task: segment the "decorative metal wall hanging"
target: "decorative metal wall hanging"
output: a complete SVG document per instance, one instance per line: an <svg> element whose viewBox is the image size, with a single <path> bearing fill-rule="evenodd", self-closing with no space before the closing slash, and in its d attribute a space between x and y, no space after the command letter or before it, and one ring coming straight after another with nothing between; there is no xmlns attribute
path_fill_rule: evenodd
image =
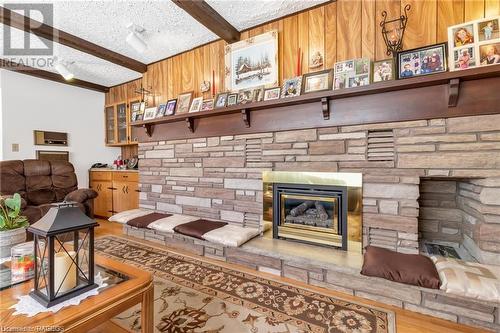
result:
<svg viewBox="0 0 500 333"><path fill-rule="evenodd" d="M380 26L382 27L382 33L387 49L386 54L395 56L397 52L402 50L402 46L404 34L408 18L407 14L411 7L408 3L404 8L404 13L398 19L387 20L387 12L385 11L382 12L383 21L380 22Z"/></svg>

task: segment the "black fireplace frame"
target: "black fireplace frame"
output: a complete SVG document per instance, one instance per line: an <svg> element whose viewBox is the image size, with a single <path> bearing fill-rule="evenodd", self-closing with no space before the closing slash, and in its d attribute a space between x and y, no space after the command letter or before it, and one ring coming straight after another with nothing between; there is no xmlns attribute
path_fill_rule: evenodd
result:
<svg viewBox="0 0 500 333"><path fill-rule="evenodd" d="M348 204L348 190L347 186L315 185L309 184L273 183L273 239L285 239L287 238L278 236L278 225L281 220L281 211L280 206L281 194L287 193L292 194L315 196L322 197L337 198L339 204L337 205L338 223L338 232L342 237L342 244L341 249L347 251L348 243L348 222L347 218ZM313 242L301 241L306 243L323 246L329 246Z"/></svg>

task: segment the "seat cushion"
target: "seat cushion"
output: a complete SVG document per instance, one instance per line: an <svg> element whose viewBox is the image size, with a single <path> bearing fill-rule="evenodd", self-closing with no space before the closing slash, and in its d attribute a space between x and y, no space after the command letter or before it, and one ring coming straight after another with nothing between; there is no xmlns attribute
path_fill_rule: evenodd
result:
<svg viewBox="0 0 500 333"><path fill-rule="evenodd" d="M161 232L170 233L174 233L174 228L179 225L194 221L200 218L186 215L180 215L174 214L172 216L158 220L149 224L148 228Z"/></svg>
<svg viewBox="0 0 500 333"><path fill-rule="evenodd" d="M259 230L255 228L248 228L229 224L222 227L208 232L203 235L203 239L210 242L225 245L225 246L238 247L259 234Z"/></svg>
<svg viewBox="0 0 500 333"><path fill-rule="evenodd" d="M379 277L396 282L434 289L439 289L440 279L435 266L431 259L422 255L405 254L373 246L367 246L364 256L364 261L361 274L368 276Z"/></svg>
<svg viewBox="0 0 500 333"><path fill-rule="evenodd" d="M214 221L202 219L199 219L194 221L178 225L174 229L174 231L184 235L194 237L200 239L204 239L203 236L206 233L212 230L220 228L228 224L226 222Z"/></svg>
<svg viewBox="0 0 500 333"><path fill-rule="evenodd" d="M22 161L18 160L14 160L10 161L0 161L0 192L4 195L11 195L15 193L19 193L23 195L25 191L26 185L24 174L24 165Z"/></svg>
<svg viewBox="0 0 500 333"><path fill-rule="evenodd" d="M481 300L485 301L500 302L500 266L496 266L462 261L457 259L433 256L431 258L435 264L440 278L442 282L441 289L447 293Z"/></svg>
<svg viewBox="0 0 500 333"><path fill-rule="evenodd" d="M138 228L147 228L151 223L161 219L166 218L171 216L171 214L166 214L153 212L149 214L132 219L127 222L127 225L132 226Z"/></svg>
<svg viewBox="0 0 500 333"><path fill-rule="evenodd" d="M116 222L124 224L126 224L129 220L152 213L154 211L143 209L131 209L133 210L129 210L118 213L108 218L109 221Z"/></svg>
<svg viewBox="0 0 500 333"><path fill-rule="evenodd" d="M40 189L36 190L30 191L26 193L27 200L29 205L37 205L48 204L52 203L56 201L56 196L54 191L50 189Z"/></svg>

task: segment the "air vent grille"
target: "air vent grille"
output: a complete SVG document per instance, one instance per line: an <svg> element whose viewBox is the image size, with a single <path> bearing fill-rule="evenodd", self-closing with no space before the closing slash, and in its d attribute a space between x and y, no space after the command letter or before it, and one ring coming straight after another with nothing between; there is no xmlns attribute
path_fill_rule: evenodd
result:
<svg viewBox="0 0 500 333"><path fill-rule="evenodd" d="M368 140L367 157L369 161L394 161L394 135L393 130L373 130L368 132Z"/></svg>

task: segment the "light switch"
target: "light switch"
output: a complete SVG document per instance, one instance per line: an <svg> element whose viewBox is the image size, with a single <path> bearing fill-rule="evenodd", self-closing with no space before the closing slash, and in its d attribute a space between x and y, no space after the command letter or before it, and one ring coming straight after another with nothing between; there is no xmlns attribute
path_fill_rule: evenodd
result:
<svg viewBox="0 0 500 333"><path fill-rule="evenodd" d="M12 152L19 152L19 144L15 143L13 143L12 146Z"/></svg>

